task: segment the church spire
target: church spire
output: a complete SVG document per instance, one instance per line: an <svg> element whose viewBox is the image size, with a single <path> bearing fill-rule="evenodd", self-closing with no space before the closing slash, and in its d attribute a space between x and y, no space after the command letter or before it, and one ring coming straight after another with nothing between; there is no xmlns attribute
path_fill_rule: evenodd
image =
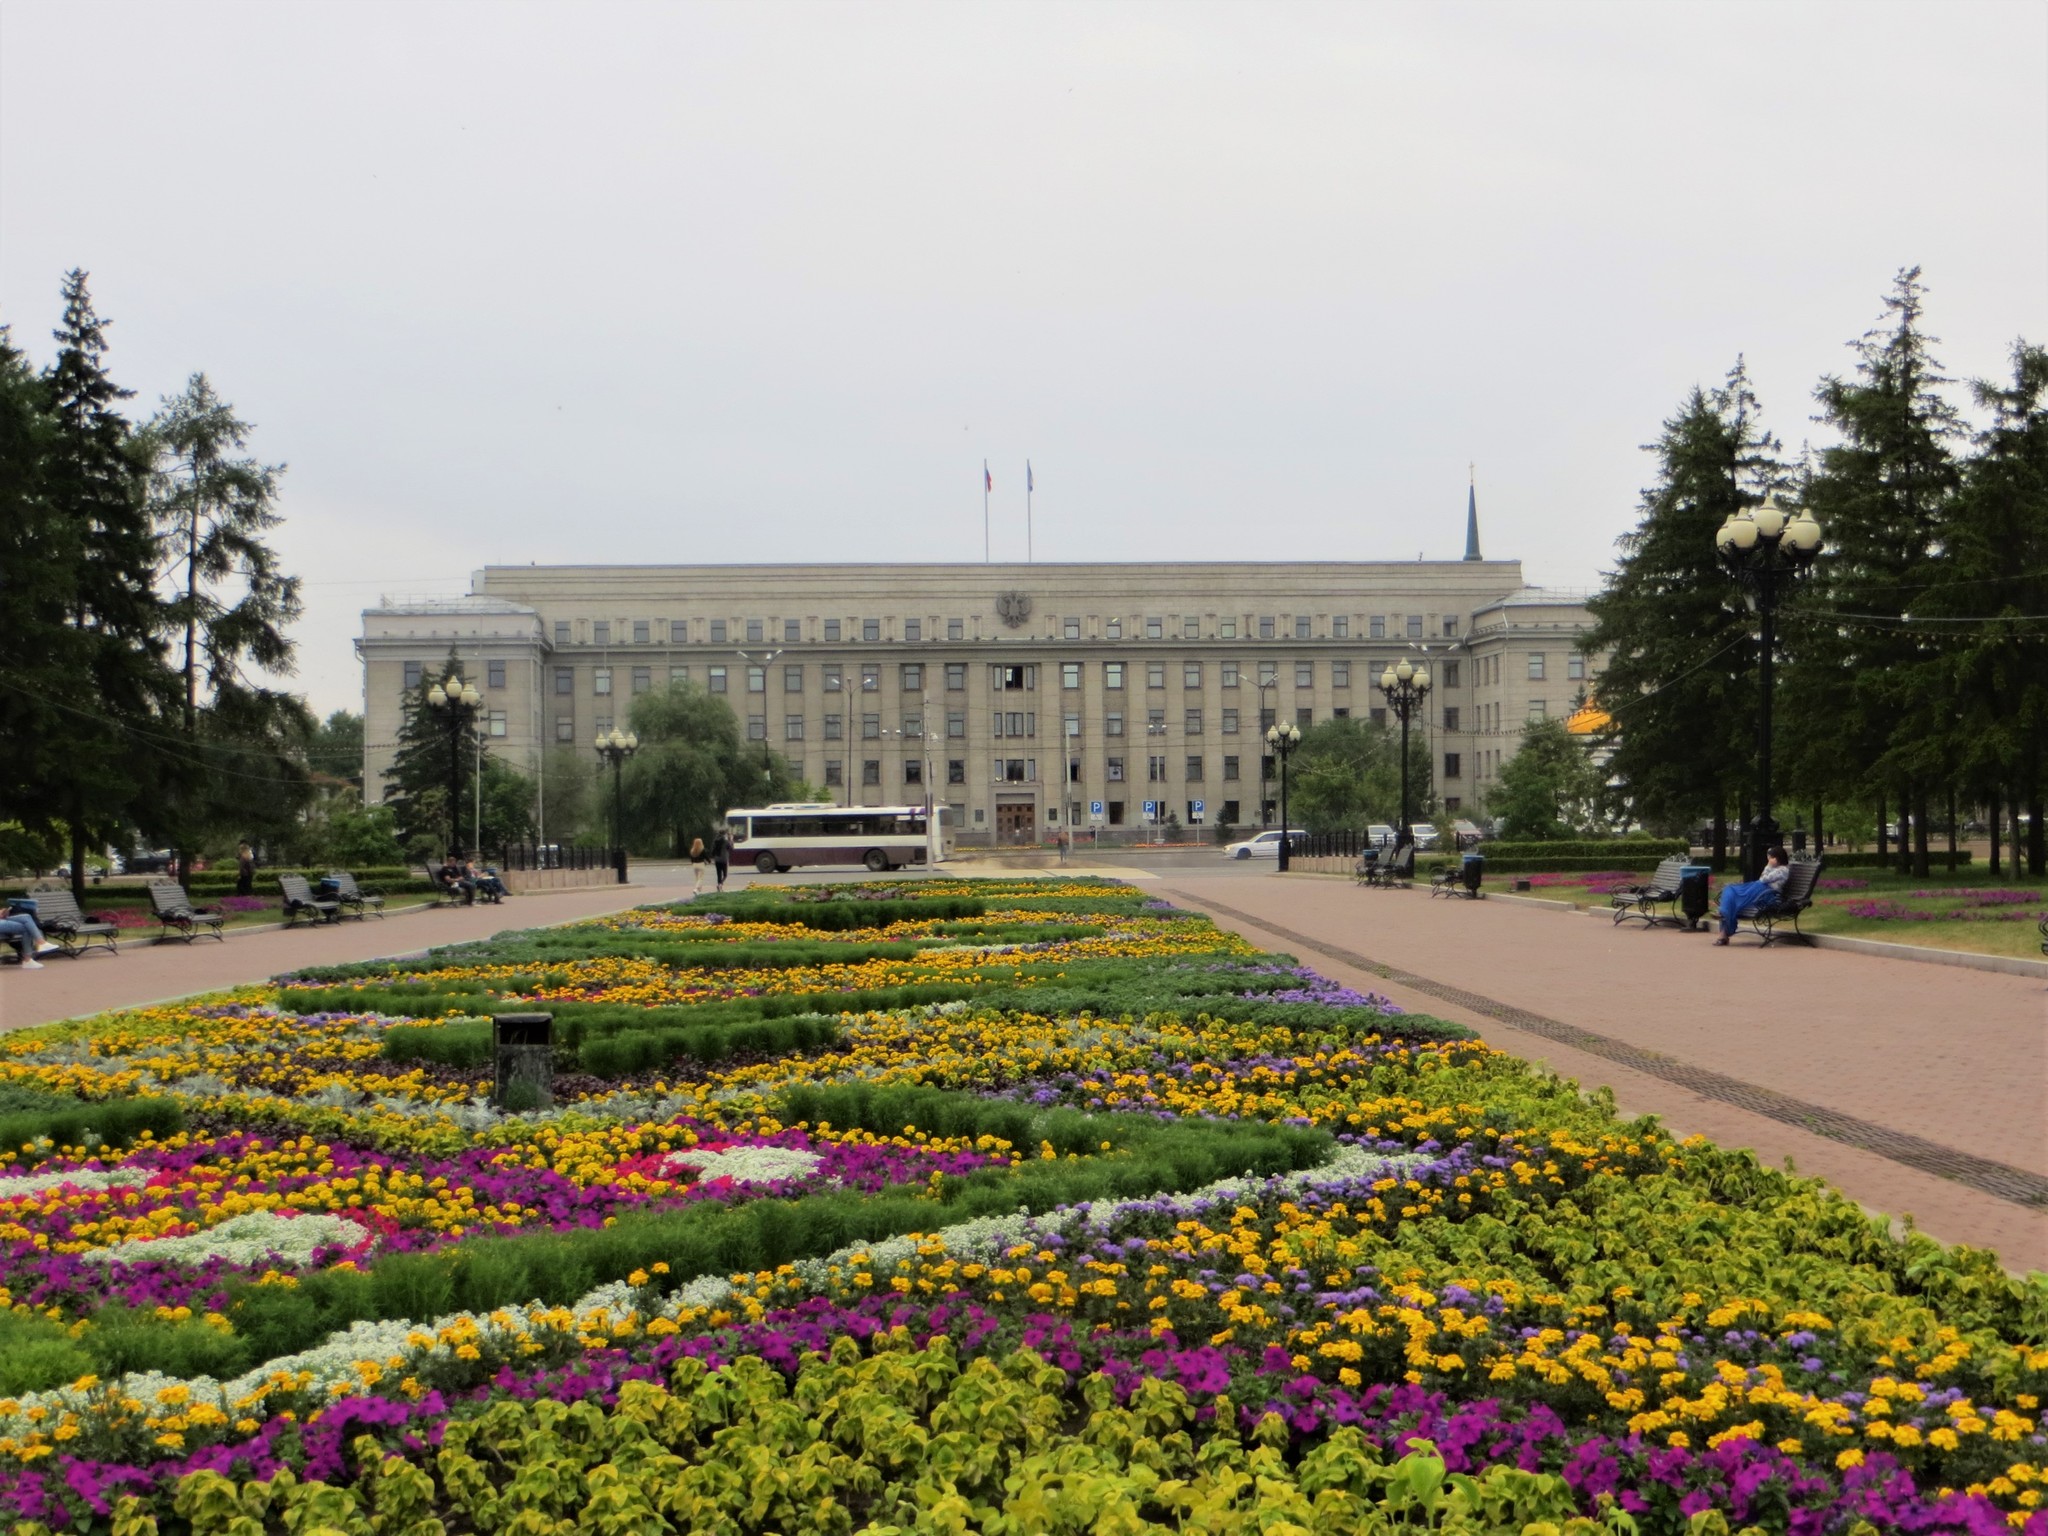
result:
<svg viewBox="0 0 2048 1536"><path fill-rule="evenodd" d="M1478 528L1476 504L1476 467L1472 472L1472 482L1468 487L1468 513L1465 556L1465 561L1479 561L1483 558L1481 554Z"/></svg>

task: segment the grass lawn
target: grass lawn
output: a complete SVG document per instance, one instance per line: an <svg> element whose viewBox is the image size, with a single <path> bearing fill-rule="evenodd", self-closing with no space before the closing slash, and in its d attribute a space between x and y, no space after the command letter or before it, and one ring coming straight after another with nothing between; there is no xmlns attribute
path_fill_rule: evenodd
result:
<svg viewBox="0 0 2048 1536"><path fill-rule="evenodd" d="M2041 939L2037 924L2048 912L2048 883L2035 879L1993 878L1984 870L1936 871L1923 878L1869 868L1823 874L1814 905L1799 919L1802 931L1997 955L2039 958ZM1530 895L1604 910L1615 888L1642 882L1648 876L1571 872L1533 875ZM1717 875L1712 889L1717 893L1724 882ZM1523 876L1502 876L1503 883Z"/></svg>

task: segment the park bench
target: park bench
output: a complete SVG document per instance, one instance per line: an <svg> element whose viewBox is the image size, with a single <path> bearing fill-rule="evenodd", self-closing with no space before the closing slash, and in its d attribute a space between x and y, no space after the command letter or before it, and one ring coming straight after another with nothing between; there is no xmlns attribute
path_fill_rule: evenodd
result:
<svg viewBox="0 0 2048 1536"><path fill-rule="evenodd" d="M1626 918L1640 918L1649 928L1665 922L1678 927L1682 921L1677 910L1683 868L1690 861L1687 855L1676 855L1662 859L1647 883L1621 888L1612 893L1613 922L1616 926ZM1661 905L1668 910L1661 913L1657 910Z"/></svg>
<svg viewBox="0 0 2048 1536"><path fill-rule="evenodd" d="M1354 875L1356 882L1362 885L1370 885L1374 883L1374 877L1381 851L1376 845L1365 849L1361 854Z"/></svg>
<svg viewBox="0 0 2048 1536"><path fill-rule="evenodd" d="M304 875L280 874L277 879L283 898L283 910L286 928L293 927L301 917L313 922L331 922L339 919L340 903L332 897L316 895Z"/></svg>
<svg viewBox="0 0 2048 1536"><path fill-rule="evenodd" d="M382 918L386 898L380 893L362 888L351 871L331 871L327 877L333 888L333 897L344 912L360 919L373 912Z"/></svg>
<svg viewBox="0 0 2048 1536"><path fill-rule="evenodd" d="M160 925L159 941L173 936L183 938L188 944L203 931L224 942L224 926L228 916L220 907L202 908L197 906L181 885L174 881L158 881L150 883L149 890L153 911Z"/></svg>
<svg viewBox="0 0 2048 1536"><path fill-rule="evenodd" d="M1391 857L1376 861L1369 876L1362 880L1364 884L1387 889L1407 886L1413 877L1416 853L1416 845L1412 841L1403 844L1393 851Z"/></svg>
<svg viewBox="0 0 2048 1536"><path fill-rule="evenodd" d="M90 917L82 911L73 892L63 889L38 889L28 893L36 904L36 920L46 937L58 945L60 952L74 957L95 944L103 945L110 953L118 953L117 940L118 928L113 922Z"/></svg>
<svg viewBox="0 0 2048 1536"><path fill-rule="evenodd" d="M1738 913L1738 920L1746 921L1767 947L1779 937L1777 930L1779 923L1790 922L1790 935L1803 943L1811 944L1811 938L1799 930L1798 917L1811 906L1817 881L1825 862L1824 857L1811 860L1795 860L1791 863L1789 879L1774 900L1756 902Z"/></svg>
<svg viewBox="0 0 2048 1536"><path fill-rule="evenodd" d="M457 886L449 886L441 881L441 866L429 863L422 866L425 877L433 889L434 897L433 905L440 907L467 906L473 902L473 892L470 900L465 900L465 893Z"/></svg>
<svg viewBox="0 0 2048 1536"><path fill-rule="evenodd" d="M2048 916L2044 916L2038 926L2038 931L2041 937L2041 948L2044 955L2048 955Z"/></svg>
<svg viewBox="0 0 2048 1536"><path fill-rule="evenodd" d="M1483 860L1458 858L1441 866L1431 875L1431 898L1441 895L1450 898L1480 899L1484 865Z"/></svg>

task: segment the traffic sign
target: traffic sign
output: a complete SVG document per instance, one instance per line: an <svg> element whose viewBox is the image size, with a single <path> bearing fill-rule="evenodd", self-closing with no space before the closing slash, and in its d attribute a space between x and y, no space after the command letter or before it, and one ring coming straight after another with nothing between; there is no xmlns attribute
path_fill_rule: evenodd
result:
<svg viewBox="0 0 2048 1536"><path fill-rule="evenodd" d="M1143 803L1143 813L1148 818L1156 818L1157 810L1157 802L1152 800L1148 800Z"/></svg>
<svg viewBox="0 0 2048 1536"><path fill-rule="evenodd" d="M1206 803L1198 798L1191 803L1191 820L1196 823L1203 822Z"/></svg>
<svg viewBox="0 0 2048 1536"><path fill-rule="evenodd" d="M1095 824L1101 824L1104 819L1104 813L1103 802L1099 800L1091 800L1089 810L1091 822Z"/></svg>

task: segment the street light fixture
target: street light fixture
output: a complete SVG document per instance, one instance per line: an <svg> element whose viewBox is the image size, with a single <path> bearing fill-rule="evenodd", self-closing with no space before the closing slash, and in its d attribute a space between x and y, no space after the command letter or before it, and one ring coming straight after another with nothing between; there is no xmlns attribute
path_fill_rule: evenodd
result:
<svg viewBox="0 0 2048 1536"><path fill-rule="evenodd" d="M609 732L598 735L596 748L601 760L612 767L614 779L613 816L613 857L618 883L626 883L627 873L622 827L622 769L624 761L637 751L639 744L638 734L621 731L615 727Z"/></svg>
<svg viewBox="0 0 2048 1536"><path fill-rule="evenodd" d="M1277 870L1286 873L1290 867L1290 830L1288 804L1288 760L1301 739L1300 727L1293 723L1282 725L1276 722L1266 733L1267 744L1278 761L1280 796L1281 837L1277 852Z"/></svg>
<svg viewBox="0 0 2048 1536"><path fill-rule="evenodd" d="M1148 721L1146 726L1148 754L1148 786L1157 785L1153 790L1154 822L1155 840L1164 842L1167 811L1164 786L1168 783L1169 770L1164 749L1168 727L1165 721ZM1155 780L1151 772L1157 759L1158 775ZM1162 750L1153 751L1155 746Z"/></svg>
<svg viewBox="0 0 2048 1536"><path fill-rule="evenodd" d="M450 760L448 794L449 835L447 844L451 858L460 858L464 851L460 835L460 790L463 738L474 722L482 697L474 685L465 682L452 665L446 676L432 684L426 691L426 702L445 723L448 731Z"/></svg>
<svg viewBox="0 0 2048 1536"><path fill-rule="evenodd" d="M1776 607L1780 593L1813 564L1823 541L1821 526L1808 510L1787 510L1773 490L1758 508L1730 514L1716 534L1716 549L1726 569L1753 592L1760 621L1757 813L1747 831L1742 868L1744 879L1757 879L1766 861L1767 850L1779 840L1779 830L1772 815L1772 705Z"/></svg>
<svg viewBox="0 0 2048 1536"><path fill-rule="evenodd" d="M1267 816L1265 760L1263 754L1260 761L1259 793L1259 814L1261 831L1268 826ZM1260 716L1262 723L1268 712L1266 706L1266 695L1269 690L1275 692L1277 702L1277 678L1257 683L1260 701ZM1277 710L1273 717L1277 724Z"/></svg>
<svg viewBox="0 0 2048 1536"><path fill-rule="evenodd" d="M1417 665L1404 658L1384 669L1377 684L1401 723L1400 766L1400 820L1395 845L1397 850L1413 840L1410 806L1409 730L1412 717L1420 710L1433 684L1426 663Z"/></svg>

